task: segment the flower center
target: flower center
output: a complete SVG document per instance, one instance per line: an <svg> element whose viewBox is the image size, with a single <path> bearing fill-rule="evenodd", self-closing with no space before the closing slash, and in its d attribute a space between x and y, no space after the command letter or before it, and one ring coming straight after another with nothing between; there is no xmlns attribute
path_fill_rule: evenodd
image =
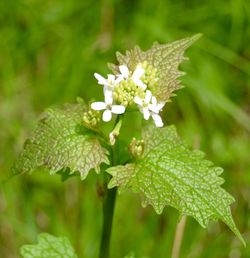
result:
<svg viewBox="0 0 250 258"><path fill-rule="evenodd" d="M106 108L107 110L111 110L112 109L112 105L111 104L107 104Z"/></svg>
<svg viewBox="0 0 250 258"><path fill-rule="evenodd" d="M144 94L144 90L136 85L133 81L132 78L128 78L127 80L124 80L117 85L117 87L115 87L113 95L116 100L117 101L124 105L124 106L131 105L134 103L133 100L135 96L143 96Z"/></svg>

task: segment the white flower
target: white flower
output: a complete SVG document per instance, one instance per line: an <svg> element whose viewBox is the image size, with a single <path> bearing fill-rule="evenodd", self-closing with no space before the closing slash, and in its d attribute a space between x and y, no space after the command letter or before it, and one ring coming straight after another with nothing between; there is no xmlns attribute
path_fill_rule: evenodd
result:
<svg viewBox="0 0 250 258"><path fill-rule="evenodd" d="M113 99L112 92L107 90L107 91L104 92L105 100L105 102L94 102L91 104L91 108L95 110L105 110L102 117L103 121L107 122L111 120L112 116L112 113L117 114L123 114L125 111L125 107L122 105L113 105Z"/></svg>
<svg viewBox="0 0 250 258"><path fill-rule="evenodd" d="M145 120L148 120L151 115L157 127L162 127L163 125L162 119L161 118L159 114L158 114L161 109L163 108L164 104L165 103L157 103L157 101L155 97L153 96L152 95L151 91L147 90L146 93L144 100L136 96L134 99L134 102L139 106L140 110L143 114ZM151 100L151 104L150 102Z"/></svg>
<svg viewBox="0 0 250 258"><path fill-rule="evenodd" d="M158 114L164 106L166 104L162 102L158 103L157 104L157 100L155 96L152 96L152 100L151 98L152 104L148 104L150 105L148 106L151 111Z"/></svg>
<svg viewBox="0 0 250 258"><path fill-rule="evenodd" d="M135 84L140 87L144 89L144 91L147 87L147 85L142 82L140 78L145 72L145 70L140 66L142 65L137 65L136 69L135 70L132 75L132 79ZM127 66L125 65L118 66L121 73L119 77L118 75L118 78L121 77L124 79L128 79L129 75L129 70Z"/></svg>
<svg viewBox="0 0 250 258"><path fill-rule="evenodd" d="M133 72L132 77L133 80L136 85L144 89L144 91L147 87L147 85L142 82L140 78L145 72L145 70L139 65L137 65L136 70Z"/></svg>
<svg viewBox="0 0 250 258"><path fill-rule="evenodd" d="M151 99L152 95L151 91L147 90L146 93L144 100L136 96L134 99L134 102L139 106L141 111L143 114L145 120L148 120L150 116L149 104Z"/></svg>
<svg viewBox="0 0 250 258"><path fill-rule="evenodd" d="M111 74L108 74L108 78L106 80L104 77L97 73L94 73L95 78L98 80L98 84L103 85L104 87L104 94L106 90L111 91L113 91L114 87L124 78L121 77L117 77L116 79L115 75Z"/></svg>

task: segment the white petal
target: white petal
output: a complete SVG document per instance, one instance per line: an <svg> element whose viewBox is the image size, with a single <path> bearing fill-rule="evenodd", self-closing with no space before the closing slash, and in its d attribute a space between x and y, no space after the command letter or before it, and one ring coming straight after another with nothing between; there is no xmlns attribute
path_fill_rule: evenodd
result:
<svg viewBox="0 0 250 258"><path fill-rule="evenodd" d="M108 85L104 85L103 88L103 92L104 96L106 91L111 91L111 87Z"/></svg>
<svg viewBox="0 0 250 258"><path fill-rule="evenodd" d="M148 105L149 110L153 111L153 112L158 114L160 109L159 110L158 106L151 104Z"/></svg>
<svg viewBox="0 0 250 258"><path fill-rule="evenodd" d="M134 102L139 105L142 106L143 104L143 103L142 99L136 96L135 98L134 96Z"/></svg>
<svg viewBox="0 0 250 258"><path fill-rule="evenodd" d="M152 103L153 105L157 105L157 101L155 96L152 96Z"/></svg>
<svg viewBox="0 0 250 258"><path fill-rule="evenodd" d="M111 110L105 110L103 113L102 120L103 118L103 121L107 122L111 120L112 116Z"/></svg>
<svg viewBox="0 0 250 258"><path fill-rule="evenodd" d="M103 85L104 89L103 87L104 96L106 91L113 92L115 85L116 84L107 84Z"/></svg>
<svg viewBox="0 0 250 258"><path fill-rule="evenodd" d="M164 107L165 103L161 102L162 103L158 103L158 105L157 105L159 110L160 110Z"/></svg>
<svg viewBox="0 0 250 258"><path fill-rule="evenodd" d="M102 102L94 102L91 104L91 108L95 110L102 110L106 109L106 103Z"/></svg>
<svg viewBox="0 0 250 258"><path fill-rule="evenodd" d="M138 86L145 90L147 87L147 85L142 82L139 78L133 78L133 82Z"/></svg>
<svg viewBox="0 0 250 258"><path fill-rule="evenodd" d="M115 84L118 84L124 79L123 76L119 75L118 76L115 80Z"/></svg>
<svg viewBox="0 0 250 258"><path fill-rule="evenodd" d="M152 112L153 110L153 112L158 114L164 106L166 104L163 102L159 102L161 103L157 104L157 101L155 97L153 95L152 100L152 104L149 104L148 107Z"/></svg>
<svg viewBox="0 0 250 258"><path fill-rule="evenodd" d="M148 108L143 108L143 113L145 121L146 120L148 120L150 116L150 110L149 112Z"/></svg>
<svg viewBox="0 0 250 258"><path fill-rule="evenodd" d="M114 83L115 81L115 75L111 74L108 74L108 79L109 83Z"/></svg>
<svg viewBox="0 0 250 258"><path fill-rule="evenodd" d="M150 102L152 94L150 90L148 90L146 91L145 100L144 99L145 103L149 104L148 103Z"/></svg>
<svg viewBox="0 0 250 258"><path fill-rule="evenodd" d="M137 65L136 69L133 73L132 78L135 79L133 78L138 79L145 73L145 70L139 65Z"/></svg>
<svg viewBox="0 0 250 258"><path fill-rule="evenodd" d="M152 117L155 123L156 127L163 127L164 124L163 123L161 117L157 114L152 114Z"/></svg>
<svg viewBox="0 0 250 258"><path fill-rule="evenodd" d="M107 87L106 90L104 92L105 102L107 105L111 105L113 102L113 93L111 89L110 91Z"/></svg>
<svg viewBox="0 0 250 258"><path fill-rule="evenodd" d="M127 66L126 65L122 65L118 67L120 68L119 69L123 77L126 78L129 76L129 70Z"/></svg>
<svg viewBox="0 0 250 258"><path fill-rule="evenodd" d="M94 73L95 78L98 80L98 84L105 85L103 84L107 84L107 81L104 77L97 73Z"/></svg>
<svg viewBox="0 0 250 258"><path fill-rule="evenodd" d="M125 107L121 105L112 105L111 112L117 114L123 114L125 111Z"/></svg>

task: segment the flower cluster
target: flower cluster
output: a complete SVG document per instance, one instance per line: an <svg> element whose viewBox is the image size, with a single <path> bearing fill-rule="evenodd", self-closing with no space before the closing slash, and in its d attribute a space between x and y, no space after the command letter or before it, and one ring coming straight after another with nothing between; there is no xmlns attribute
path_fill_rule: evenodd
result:
<svg viewBox="0 0 250 258"><path fill-rule="evenodd" d="M98 85L99 84L103 86L104 98L104 102L93 102L90 107L94 110L99 111L103 110L102 119L106 122L110 121L112 117L112 114L123 114L128 106L136 104L143 115L144 119L148 120L151 116L154 121L157 127L162 127L163 123L159 113L162 109L165 103L158 103L156 97L152 95L150 89L152 85L157 82L158 78L156 76L156 69L147 69L147 63L137 64L135 71L131 72L126 65L119 65L119 71L120 73L116 75L112 74L108 74L107 80L98 73L93 74L98 81ZM152 71L154 76L152 78Z"/></svg>

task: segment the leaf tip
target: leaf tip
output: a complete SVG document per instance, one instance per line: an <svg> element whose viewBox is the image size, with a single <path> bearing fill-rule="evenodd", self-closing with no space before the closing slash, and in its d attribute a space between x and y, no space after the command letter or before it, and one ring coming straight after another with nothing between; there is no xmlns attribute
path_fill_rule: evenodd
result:
<svg viewBox="0 0 250 258"><path fill-rule="evenodd" d="M246 243L243 237L241 235L240 240L244 247L246 247Z"/></svg>
<svg viewBox="0 0 250 258"><path fill-rule="evenodd" d="M195 41L196 41L202 37L204 35L202 33L199 33L195 34L193 37L192 35L192 40Z"/></svg>
<svg viewBox="0 0 250 258"><path fill-rule="evenodd" d="M246 243L243 237L239 231L237 230L233 230L233 231L237 237L243 245L245 247L246 247Z"/></svg>
<svg viewBox="0 0 250 258"><path fill-rule="evenodd" d="M186 40L187 43L186 48L187 48L197 41L198 40L204 35L200 33L199 33L197 34L196 34L192 36L188 37L184 39L184 43Z"/></svg>

